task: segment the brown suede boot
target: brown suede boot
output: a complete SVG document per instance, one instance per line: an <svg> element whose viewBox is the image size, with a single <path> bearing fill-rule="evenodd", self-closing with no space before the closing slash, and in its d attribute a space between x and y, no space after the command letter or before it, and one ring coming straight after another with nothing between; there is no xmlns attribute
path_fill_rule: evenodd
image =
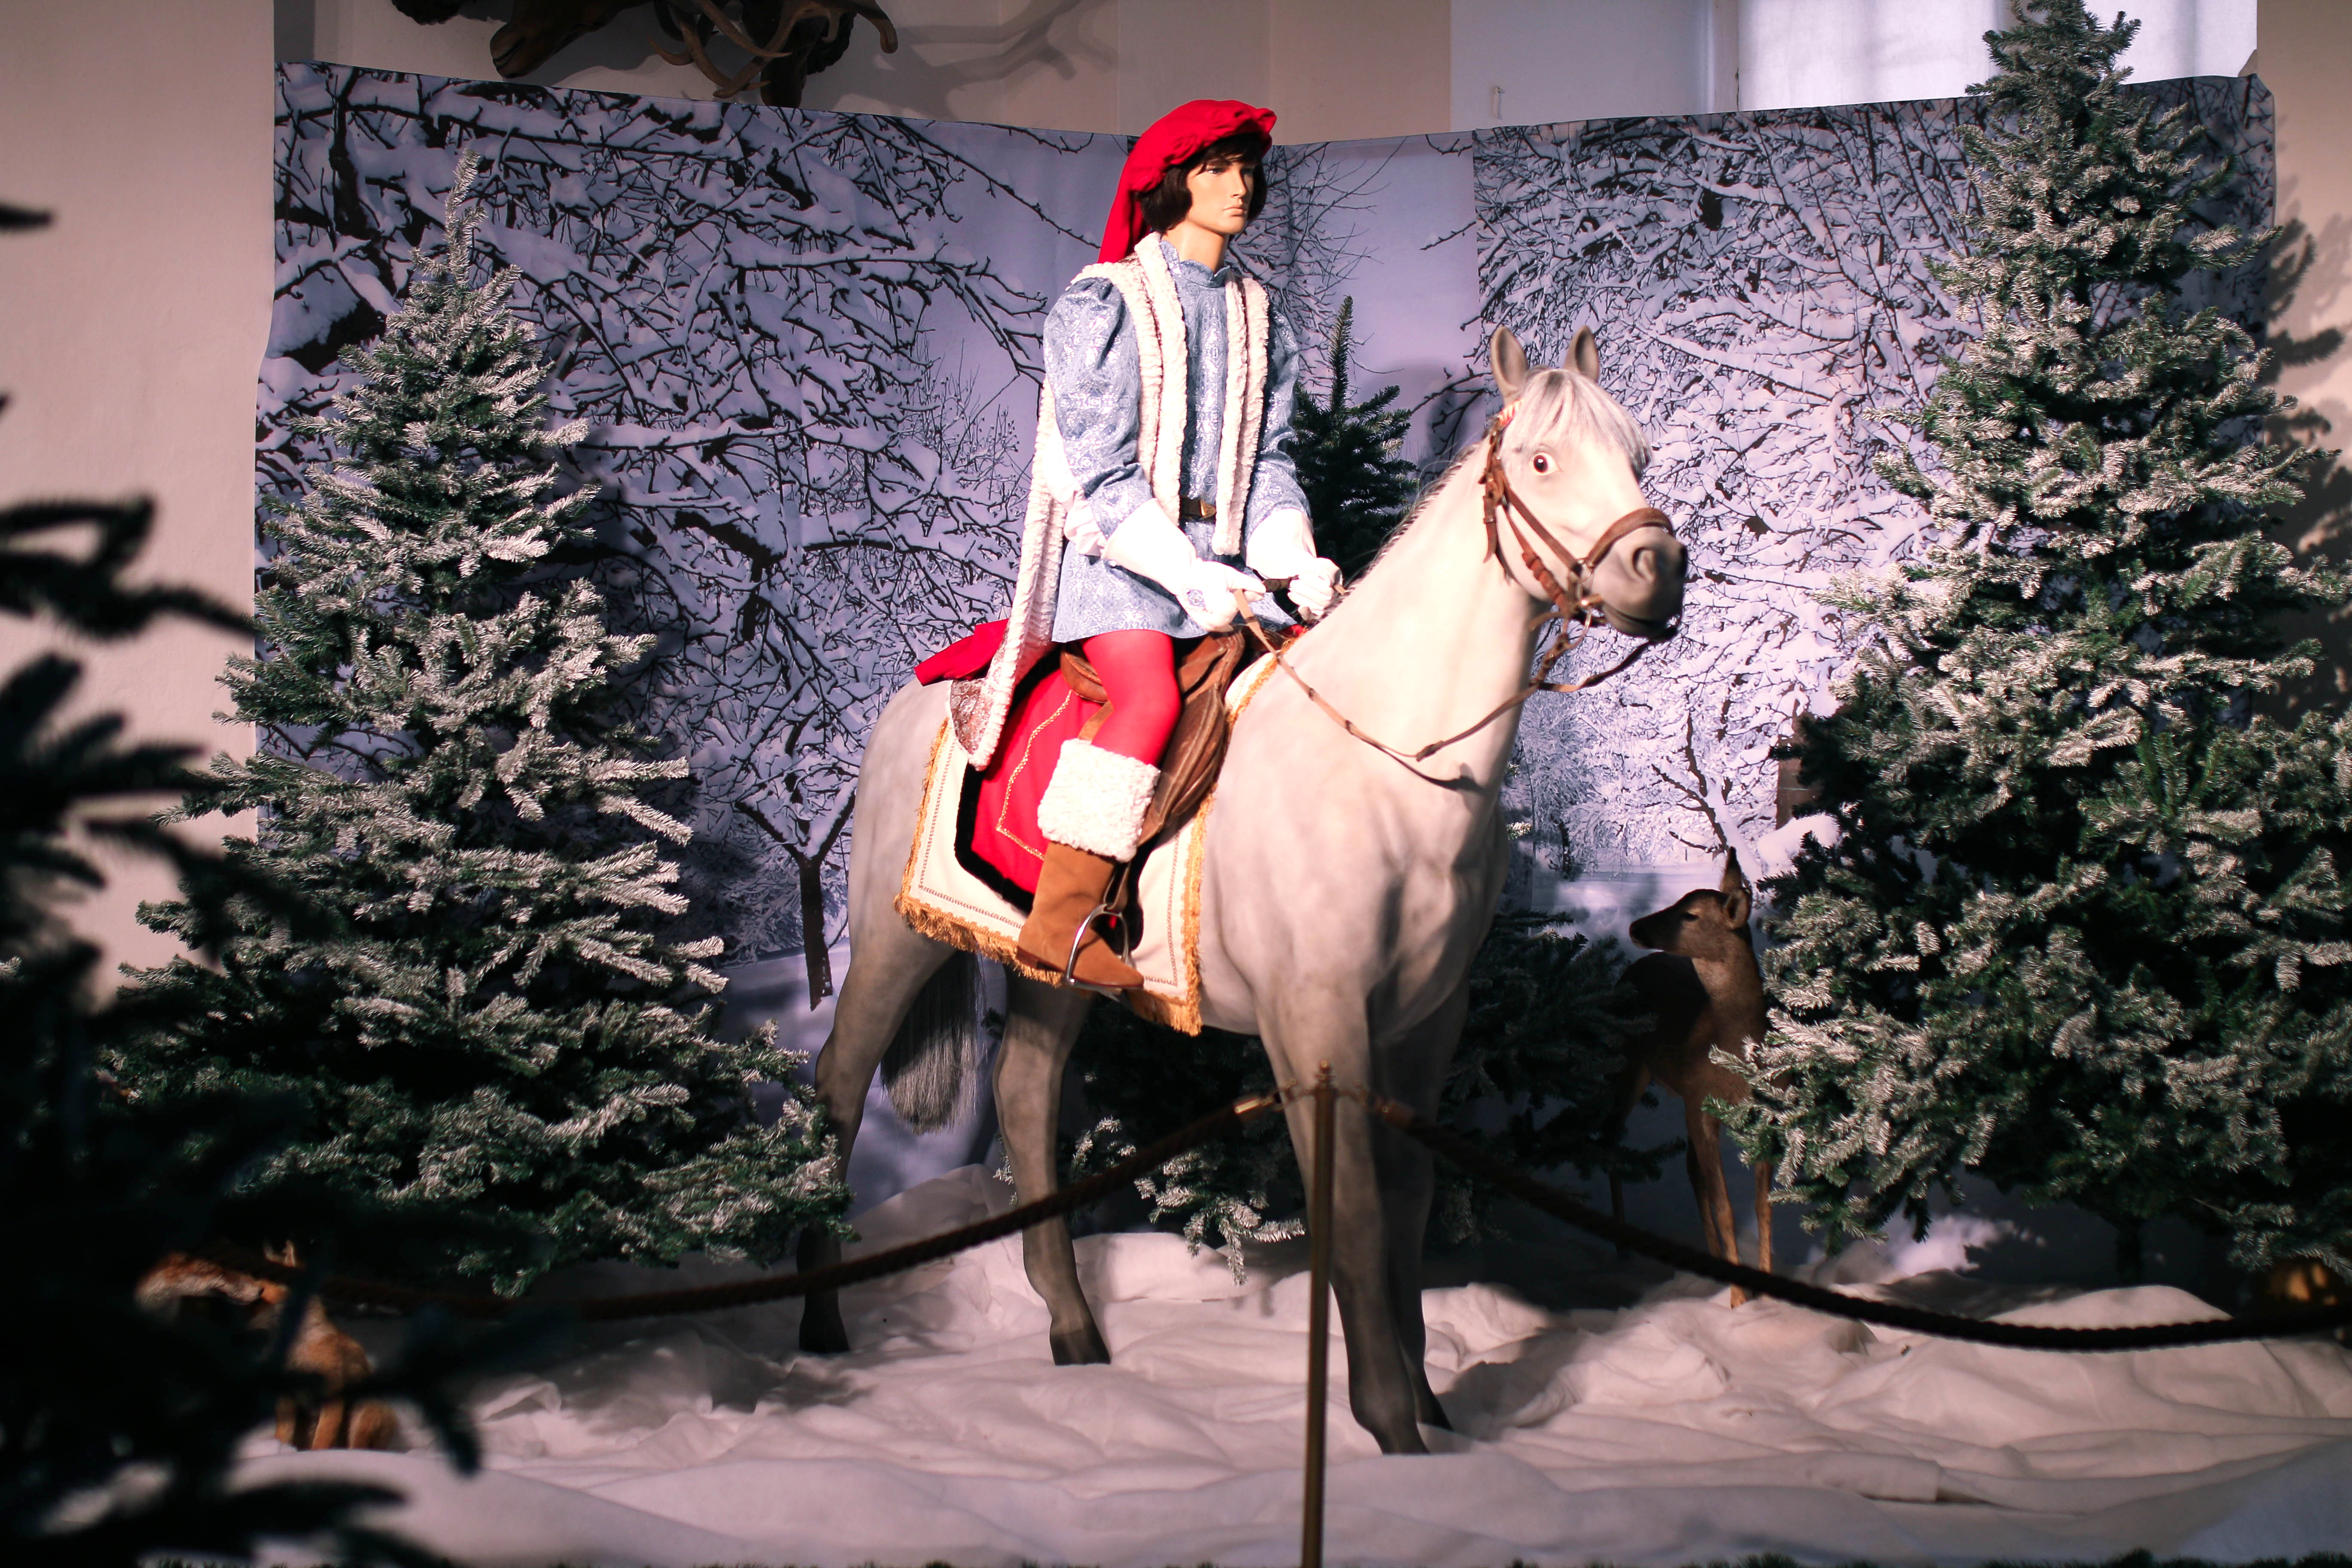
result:
<svg viewBox="0 0 2352 1568"><path fill-rule="evenodd" d="M1033 907L1018 938L1019 955L1024 963L1058 977L1064 971L1081 924L1097 909L1117 868L1117 862L1078 848L1049 840ZM1105 920L1088 929L1077 953L1072 979L1085 984L1116 991L1142 986L1142 975L1119 959L1104 938Z"/></svg>
<svg viewBox="0 0 2352 1568"><path fill-rule="evenodd" d="M1031 913L1017 941L1022 959L1059 977L1070 963L1072 944L1103 898L1118 865L1137 853L1143 822L1160 777L1158 766L1096 747L1087 739L1066 741L1038 808L1038 826L1049 843ZM1141 986L1142 976L1116 955L1105 941L1102 922L1087 927L1071 977L1078 983L1117 991Z"/></svg>

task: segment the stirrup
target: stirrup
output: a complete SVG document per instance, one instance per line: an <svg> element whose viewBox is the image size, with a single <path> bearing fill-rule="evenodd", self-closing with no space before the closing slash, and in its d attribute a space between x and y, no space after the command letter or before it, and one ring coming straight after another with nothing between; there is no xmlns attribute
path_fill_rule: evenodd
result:
<svg viewBox="0 0 2352 1568"><path fill-rule="evenodd" d="M1108 893L1078 923L1058 983L1065 987L1082 989L1097 994L1117 999L1125 994L1121 990L1076 979L1075 969L1076 960L1095 921L1107 914L1116 915ZM1124 954L1118 954L1122 963L1128 962Z"/></svg>

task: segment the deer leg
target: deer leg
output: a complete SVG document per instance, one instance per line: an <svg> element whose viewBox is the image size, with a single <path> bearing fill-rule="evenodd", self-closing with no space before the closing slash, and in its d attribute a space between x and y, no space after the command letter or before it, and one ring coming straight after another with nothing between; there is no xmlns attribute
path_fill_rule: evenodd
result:
<svg viewBox="0 0 2352 1568"><path fill-rule="evenodd" d="M1696 1096L1685 1100L1686 1131L1690 1146L1691 1172L1712 1252L1730 1262L1740 1262L1736 1223L1722 1167L1719 1121L1704 1110L1704 1100ZM1730 1305L1736 1307L1746 1303L1746 1291L1736 1286L1731 1288Z"/></svg>
<svg viewBox="0 0 2352 1568"><path fill-rule="evenodd" d="M851 963L837 998L833 1026L816 1061L814 1089L835 1142L840 1168L845 1174L862 1121L866 1095L897 1031L920 989L954 950L919 935L886 905L883 915L856 934ZM836 1291L812 1292L805 1300L799 1335L800 1349L815 1353L842 1353L851 1349ZM796 1265L803 1272L839 1261L840 1239L821 1227L811 1226L801 1233Z"/></svg>
<svg viewBox="0 0 2352 1568"><path fill-rule="evenodd" d="M1094 996L1084 990L1046 985L1013 973L1009 979L1008 1017L997 1060L994 1087L1000 1128L1021 1202L1034 1202L1061 1185L1057 1142L1061 1094L1070 1051ZM1059 1216L1029 1227L1022 1236L1026 1276L1050 1310L1050 1346L1056 1365L1104 1363L1112 1359L1078 1279L1067 1219Z"/></svg>
<svg viewBox="0 0 2352 1568"><path fill-rule="evenodd" d="M1451 1431L1451 1423L1429 1382L1425 1366L1426 1331L1422 1296L1422 1268L1434 1184L1433 1157L1428 1149L1395 1129L1381 1123L1373 1128L1375 1158L1386 1235L1388 1283L1396 1318L1400 1348L1413 1392L1416 1419L1423 1424ZM1433 1120L1444 1079L1467 1011L1466 982L1431 1018L1384 1047L1377 1059L1381 1091Z"/></svg>
<svg viewBox="0 0 2352 1568"><path fill-rule="evenodd" d="M1753 1168L1755 1182L1755 1207L1759 1234L1759 1257L1757 1266L1761 1271L1769 1273L1773 1268L1772 1243L1772 1186L1776 1168L1769 1161L1759 1161Z"/></svg>

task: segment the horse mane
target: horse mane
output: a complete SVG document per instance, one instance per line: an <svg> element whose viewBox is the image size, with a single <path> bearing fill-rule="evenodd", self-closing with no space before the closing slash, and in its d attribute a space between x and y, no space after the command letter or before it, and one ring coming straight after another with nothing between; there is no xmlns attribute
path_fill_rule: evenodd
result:
<svg viewBox="0 0 2352 1568"><path fill-rule="evenodd" d="M1537 440L1581 436L1592 439L1623 456L1638 480L1653 458L1646 437L1633 418L1597 381L1561 368L1543 368L1530 374L1505 437L1506 450L1516 453ZM1408 510L1361 574L1366 577L1419 520L1422 511L1461 468L1484 452L1484 435L1461 447L1436 478L1423 486Z"/></svg>

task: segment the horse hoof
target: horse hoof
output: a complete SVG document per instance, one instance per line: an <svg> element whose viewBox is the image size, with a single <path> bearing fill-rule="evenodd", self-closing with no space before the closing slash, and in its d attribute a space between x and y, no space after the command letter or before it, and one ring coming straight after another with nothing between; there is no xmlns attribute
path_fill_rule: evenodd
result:
<svg viewBox="0 0 2352 1568"><path fill-rule="evenodd" d="M822 1313L812 1310L803 1317L799 1332L799 1347L804 1352L828 1355L847 1353L852 1346L837 1310Z"/></svg>
<svg viewBox="0 0 2352 1568"><path fill-rule="evenodd" d="M1055 1331L1050 1338L1055 1364L1062 1366L1108 1363L1112 1357L1097 1329L1089 1323L1083 1330L1068 1332Z"/></svg>

